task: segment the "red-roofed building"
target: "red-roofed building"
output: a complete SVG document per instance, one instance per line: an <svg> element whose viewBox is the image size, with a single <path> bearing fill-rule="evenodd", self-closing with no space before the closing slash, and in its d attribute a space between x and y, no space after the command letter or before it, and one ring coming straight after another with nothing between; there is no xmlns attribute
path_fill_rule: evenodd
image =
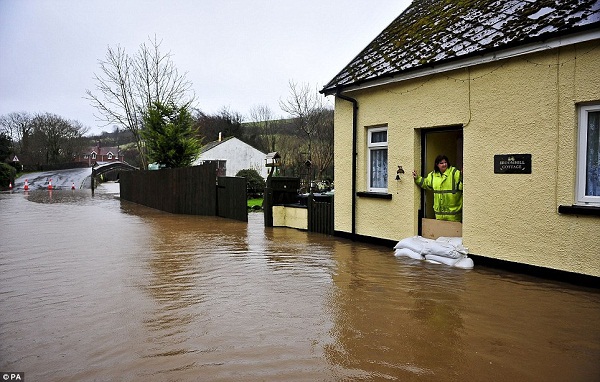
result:
<svg viewBox="0 0 600 382"><path fill-rule="evenodd" d="M118 147L102 147L99 142L96 146L92 146L87 148L84 152L77 156L75 160L77 162L86 162L90 167L96 164L108 163L113 162L124 162L124 156Z"/></svg>

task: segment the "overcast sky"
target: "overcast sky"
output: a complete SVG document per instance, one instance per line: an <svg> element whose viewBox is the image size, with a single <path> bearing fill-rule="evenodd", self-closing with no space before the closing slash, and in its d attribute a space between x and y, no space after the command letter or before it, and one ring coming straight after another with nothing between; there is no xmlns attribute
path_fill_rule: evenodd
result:
<svg viewBox="0 0 600 382"><path fill-rule="evenodd" d="M133 55L140 45L155 35L162 41L161 52L171 52L173 63L192 82L197 101L196 107L211 115L224 108L248 116L251 109L258 104L269 106L276 116L286 116L279 108L279 101L289 95L288 82L308 83L320 90L331 79L410 4L409 0L115 0L0 0L0 116L12 112L50 112L65 118L79 120L94 133L114 130L94 118L96 111L84 97L86 89L96 92L94 74L101 74L98 61L104 59L108 48L120 46Z"/></svg>

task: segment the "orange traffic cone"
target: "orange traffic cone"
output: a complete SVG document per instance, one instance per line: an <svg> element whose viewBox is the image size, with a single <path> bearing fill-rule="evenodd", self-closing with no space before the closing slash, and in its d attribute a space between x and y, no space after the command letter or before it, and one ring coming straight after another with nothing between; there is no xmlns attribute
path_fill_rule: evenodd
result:
<svg viewBox="0 0 600 382"><path fill-rule="evenodd" d="M28 181L26 178L24 185L24 191L28 191L29 189Z"/></svg>
<svg viewBox="0 0 600 382"><path fill-rule="evenodd" d="M74 190L75 190L75 186L73 181L71 189Z"/></svg>
<svg viewBox="0 0 600 382"><path fill-rule="evenodd" d="M49 179L49 181L48 190L52 190L53 189L52 186L51 181L53 180Z"/></svg>

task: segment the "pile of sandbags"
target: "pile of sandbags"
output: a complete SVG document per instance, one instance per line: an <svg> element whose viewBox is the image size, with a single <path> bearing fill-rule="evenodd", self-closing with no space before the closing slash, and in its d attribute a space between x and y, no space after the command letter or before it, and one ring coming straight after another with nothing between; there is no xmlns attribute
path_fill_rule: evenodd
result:
<svg viewBox="0 0 600 382"><path fill-rule="evenodd" d="M447 265L460 268L471 269L474 265L473 261L468 256L468 249L463 246L461 237L441 237L435 240L422 237L423 236L415 236L403 239L394 246L395 256L405 256L413 259L424 260L434 263Z"/></svg>

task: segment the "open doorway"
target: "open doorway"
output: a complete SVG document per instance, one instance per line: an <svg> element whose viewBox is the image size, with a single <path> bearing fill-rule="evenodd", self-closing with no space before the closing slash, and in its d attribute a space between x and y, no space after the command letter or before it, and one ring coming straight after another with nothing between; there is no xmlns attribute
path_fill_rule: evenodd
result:
<svg viewBox="0 0 600 382"><path fill-rule="evenodd" d="M463 130L462 126L451 126L446 128L424 129L421 130L422 155L421 162L422 164L421 175L425 176L434 169L435 157L441 153L447 156L451 165L463 171ZM419 234L425 237L434 238L442 236L462 236L462 223L435 220L435 216L433 208L433 192L422 190L421 205L419 220Z"/></svg>

